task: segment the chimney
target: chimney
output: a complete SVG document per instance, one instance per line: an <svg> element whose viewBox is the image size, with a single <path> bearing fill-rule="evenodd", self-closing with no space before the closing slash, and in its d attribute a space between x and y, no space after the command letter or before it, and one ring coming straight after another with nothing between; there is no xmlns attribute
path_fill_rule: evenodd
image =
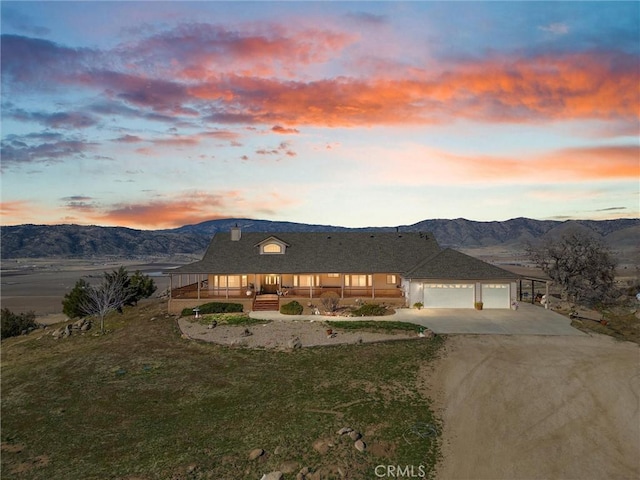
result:
<svg viewBox="0 0 640 480"><path fill-rule="evenodd" d="M236 223L235 227L232 227L231 230L231 241L239 241L241 237L241 229Z"/></svg>

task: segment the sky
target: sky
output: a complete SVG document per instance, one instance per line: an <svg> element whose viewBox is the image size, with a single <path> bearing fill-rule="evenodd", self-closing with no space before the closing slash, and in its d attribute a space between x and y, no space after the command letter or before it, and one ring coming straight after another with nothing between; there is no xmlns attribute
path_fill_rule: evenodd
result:
<svg viewBox="0 0 640 480"><path fill-rule="evenodd" d="M639 218L640 2L182 2L21 2L1 1L1 224L72 224L164 229L216 219L237 217L353 227L409 225L426 219L463 218L479 221L499 221L519 217L553 220Z"/></svg>

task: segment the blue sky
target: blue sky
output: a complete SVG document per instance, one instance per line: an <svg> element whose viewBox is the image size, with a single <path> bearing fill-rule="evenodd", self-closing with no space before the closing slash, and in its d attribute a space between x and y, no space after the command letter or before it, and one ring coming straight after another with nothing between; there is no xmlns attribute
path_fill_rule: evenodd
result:
<svg viewBox="0 0 640 480"><path fill-rule="evenodd" d="M147 229L168 228L223 217L243 217L359 227L409 224L429 218L464 218L487 221L523 216L542 219L638 217L640 74L640 3L631 2L2 2L2 224L98 224Z"/></svg>

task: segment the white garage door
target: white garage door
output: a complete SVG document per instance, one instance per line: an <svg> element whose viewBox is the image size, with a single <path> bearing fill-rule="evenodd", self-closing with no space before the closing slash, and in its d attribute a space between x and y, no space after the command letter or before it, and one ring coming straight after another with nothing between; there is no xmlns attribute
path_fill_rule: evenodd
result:
<svg viewBox="0 0 640 480"><path fill-rule="evenodd" d="M424 306L427 308L473 308L475 295L474 292L474 284L430 284L424 283Z"/></svg>
<svg viewBox="0 0 640 480"><path fill-rule="evenodd" d="M510 308L510 303L509 284L482 284L482 294L483 308Z"/></svg>

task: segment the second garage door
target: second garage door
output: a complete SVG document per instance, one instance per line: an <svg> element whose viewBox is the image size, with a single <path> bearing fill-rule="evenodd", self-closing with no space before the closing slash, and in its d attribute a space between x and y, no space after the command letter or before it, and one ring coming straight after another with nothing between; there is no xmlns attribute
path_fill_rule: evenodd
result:
<svg viewBox="0 0 640 480"><path fill-rule="evenodd" d="M474 284L430 284L424 283L424 306L427 308L473 308L475 296Z"/></svg>
<svg viewBox="0 0 640 480"><path fill-rule="evenodd" d="M485 308L510 308L510 299L509 284L482 284L482 300Z"/></svg>

